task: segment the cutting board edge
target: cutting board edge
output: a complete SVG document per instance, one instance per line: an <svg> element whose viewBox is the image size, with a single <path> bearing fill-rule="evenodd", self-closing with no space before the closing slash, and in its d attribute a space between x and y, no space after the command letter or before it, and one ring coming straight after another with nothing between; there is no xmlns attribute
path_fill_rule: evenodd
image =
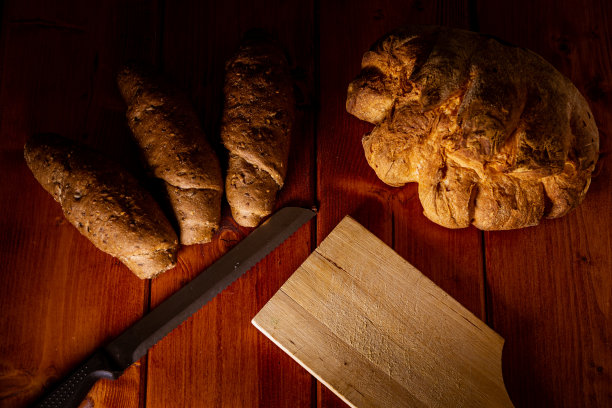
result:
<svg viewBox="0 0 612 408"><path fill-rule="evenodd" d="M495 353L499 357L495 359L496 372L492 375L498 379L499 391L496 395L500 398L494 406L507 408L514 407L506 389L502 369L502 355L505 339L498 333L446 292L387 244L349 215L346 215L330 233L312 252L309 256L282 286L277 293L273 295L251 321L253 325L275 344L308 372L333 392L342 400L350 406L356 408L357 406L347 400L345 396L334 388L321 376L308 366L308 363L301 360L274 338L272 333L268 331L256 321L267 307L286 286L298 270L304 266L315 253L345 272L344 268L329 256L325 249L326 245L333 245L331 240L332 235L344 226L350 225L357 228L361 234L375 240L376 243L389 249L401 264L410 269L419 274L419 281L423 280L430 287L440 291L445 295L445 308L460 316L472 325L478 329L491 341L496 344Z"/></svg>
<svg viewBox="0 0 612 408"><path fill-rule="evenodd" d="M344 402L352 408L358 408L347 399L326 381L318 375L305 364L299 360L296 356L283 346L283 345L273 338L271 334L256 322L257 317L259 316L259 311L256 316L251 320L251 324L258 330L262 333L275 344L284 352L288 355L297 363L302 367L320 382L323 384L342 400Z"/></svg>

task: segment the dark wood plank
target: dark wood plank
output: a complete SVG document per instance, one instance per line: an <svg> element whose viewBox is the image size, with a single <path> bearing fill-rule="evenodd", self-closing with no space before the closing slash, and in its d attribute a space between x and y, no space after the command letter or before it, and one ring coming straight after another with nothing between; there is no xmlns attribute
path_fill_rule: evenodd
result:
<svg viewBox="0 0 612 408"><path fill-rule="evenodd" d="M113 74L120 56L131 55L150 56L155 50L152 38L140 38L142 32L154 33L155 23L150 20L151 5L144 2L105 2L95 5L74 1L51 5L37 0L5 3L3 13L0 104L0 166L3 176L0 187L0 256L3 260L0 271L4 283L0 288L0 308L4 316L0 324L0 405L7 407L23 406L39 396L45 387L65 374L96 348L116 335L142 315L148 294L147 283L139 280L116 260L98 250L65 221L59 207L34 179L23 161L23 145L31 134L43 131L56 132L99 148L120 159L127 147L123 108L114 84ZM117 383L100 382L88 396L90 405L138 407L141 391L141 374L139 365L134 365Z"/></svg>
<svg viewBox="0 0 612 408"><path fill-rule="evenodd" d="M481 30L537 52L573 81L589 102L600 130L601 152L600 161L585 201L579 208L564 218L545 221L540 226L516 231L490 233L486 235L486 272L489 291L487 309L491 324L506 340L504 359L504 375L509 393L517 407L595 407L612 406L612 351L611 345L612 253L612 191L610 157L612 129L612 62L612 4L608 1L567 1L518 1L501 3L479 2L478 15Z"/></svg>
<svg viewBox="0 0 612 408"><path fill-rule="evenodd" d="M45 385L62 376L99 345L117 335L148 308L149 284L136 279L117 261L97 250L62 218L61 210L34 180L22 160L22 147L29 134L52 130L94 146L141 172L124 118L124 106L114 84L115 69L128 58L153 62L189 91L214 145L223 157L218 134L224 61L233 53L243 32L255 25L276 33L292 55L300 90L300 112L289 177L278 205L312 205L316 189L320 210L316 227L312 222L160 344L117 382L99 382L88 398L95 407L176 406L346 406L250 325L250 319L345 214L352 215L478 316L484 318L481 233L472 229L448 231L423 218L414 185L395 190L379 181L364 160L360 139L371 127L345 113L346 86L358 72L362 53L384 32L406 23L429 23L463 27L476 20L481 30L537 51L576 83L589 100L601 132L602 154L589 194L581 207L567 217L524 230L486 234L486 313L489 324L507 339L504 357L504 378L516 406L612 406L610 371L612 364L610 316L612 289L612 270L610 137L612 133L611 44L612 5L604 0L544 2L478 2L478 20L467 12L473 1L421 2L378 1L244 3L236 0L221 2L110 1L99 4L71 1L51 3L29 0L3 3L0 43L0 230L0 275L4 278L0 298L0 406L23 406L38 396ZM214 244L183 248L179 267L157 280L151 289L153 306L196 275L249 232L233 224L225 205L223 226ZM317 142L312 127L317 112Z"/></svg>
<svg viewBox="0 0 612 408"><path fill-rule="evenodd" d="M203 406L279 407L310 406L312 377L251 325L250 320L311 252L311 228L306 226L252 270L232 285L149 353L147 407L163 407L180 405ZM288 177L277 204L279 208L288 204L312 206L314 197L314 157L313 118L311 105L313 85L313 10L311 1L243 2L238 1L208 2L192 1L179 4L167 2L165 6L162 70L184 89L188 89L209 137L225 163L226 154L219 141L218 125L223 103L224 62L235 52L245 31L255 27L263 28L276 36L287 49L297 74L300 110L294 135ZM201 271L247 234L249 230L238 228L230 218L225 204L225 216L220 233L211 244L185 248L180 255L180 266L175 270L152 283L152 305L157 303Z"/></svg>
<svg viewBox="0 0 612 408"><path fill-rule="evenodd" d="M359 120L346 113L345 104L348 83L359 73L362 55L374 41L391 29L407 24L441 24L463 28L468 26L468 1L447 1L439 3L429 3L418 1L351 1L347 2L321 2L320 44L321 106L317 132L318 160L318 198L320 202L317 237L319 243L345 215L349 214L374 233L475 314L484 319L484 293L482 268L481 233L473 228L456 231L445 229L431 222L422 215L422 208L418 199L416 183L400 188L389 187L379 180L366 162L361 143L361 136L374 127ZM319 407L340 407L346 405L330 391L319 385Z"/></svg>

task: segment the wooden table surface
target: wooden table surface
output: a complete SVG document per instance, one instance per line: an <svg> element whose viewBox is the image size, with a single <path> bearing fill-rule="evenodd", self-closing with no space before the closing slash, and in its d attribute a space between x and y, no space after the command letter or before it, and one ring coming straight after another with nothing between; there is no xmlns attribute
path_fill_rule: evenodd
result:
<svg viewBox="0 0 612 408"><path fill-rule="evenodd" d="M33 178L23 161L23 144L32 133L52 131L86 143L110 155L143 176L125 119L125 108L113 79L120 64L133 59L153 63L190 94L211 141L225 162L218 131L221 108L224 61L234 52L244 31L262 26L277 36L290 53L297 86L299 109L288 178L277 205L318 206L319 216L162 341L115 382L100 381L87 398L87 407L341 407L346 406L251 325L250 320L346 213L355 218L505 338L503 372L509 395L517 407L612 407L612 192L610 156L612 129L612 2L605 0L486 0L252 1L65 1L11 0L3 3L0 51L0 407L24 407L100 345L107 342L222 255L250 231L236 226L225 203L222 228L211 244L181 248L178 266L153 281L140 281L118 261L97 250L64 219L60 208ZM405 23L440 24L488 33L539 53L573 81L589 102L600 130L601 155L589 193L582 205L568 216L525 229L502 232L482 232L476 229L447 230L424 218L414 184L394 189L380 182L365 161L360 140L371 126L345 113L346 86L359 71L362 53L382 34Z"/></svg>

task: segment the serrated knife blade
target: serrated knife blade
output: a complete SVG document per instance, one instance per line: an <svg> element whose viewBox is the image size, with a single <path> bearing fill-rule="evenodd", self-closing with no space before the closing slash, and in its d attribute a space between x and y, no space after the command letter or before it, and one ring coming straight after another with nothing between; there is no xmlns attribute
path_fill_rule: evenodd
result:
<svg viewBox="0 0 612 408"><path fill-rule="evenodd" d="M285 207L273 215L212 265L108 344L97 351L66 378L44 398L37 403L34 407L77 407L97 380L101 378L116 379L132 364L144 356L151 347L192 315L243 274L250 269L294 233L304 224L315 216L315 211L298 207Z"/></svg>

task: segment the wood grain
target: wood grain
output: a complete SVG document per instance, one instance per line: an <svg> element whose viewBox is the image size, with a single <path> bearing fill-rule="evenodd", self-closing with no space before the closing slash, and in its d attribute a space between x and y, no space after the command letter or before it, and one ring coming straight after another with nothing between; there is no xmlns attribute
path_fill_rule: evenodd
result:
<svg viewBox="0 0 612 408"><path fill-rule="evenodd" d="M261 263L236 282L149 353L147 407L168 407L180 402L186 406L238 406L242 407L283 406L309 406L311 399L311 377L251 326L249 321L311 251L311 230L304 227ZM206 132L222 158L227 155L220 142L218 129L223 100L224 64L236 50L244 33L251 28L263 28L275 36L286 48L297 78L299 110L293 140L287 180L277 203L278 208L290 204L312 206L314 195L313 117L309 106L313 87L312 22L313 16L312 3L298 1L269 3L230 1L224 3L192 1L179 3L165 2L161 69L184 89L191 89L190 95L199 113ZM220 234L212 244L189 248L180 254L181 261L176 271L153 282L151 296L152 305L156 304L202 270L248 233L248 229L240 228L229 218L226 204L226 214Z"/></svg>
<svg viewBox="0 0 612 408"><path fill-rule="evenodd" d="M487 307L492 326L507 340L504 358L504 371L510 396L518 406L595 407L612 405L612 347L611 305L612 293L612 232L612 193L610 159L612 127L612 63L612 35L609 24L612 14L612 3L605 1L541 1L537 3L518 1L494 6L486 2L479 2L478 14L481 30L537 52L573 81L586 98L593 111L600 133L602 155L586 199L580 207L565 217L546 221L537 228L486 234L487 278L490 290ZM499 14L507 17L500 21Z"/></svg>
<svg viewBox="0 0 612 408"><path fill-rule="evenodd" d="M406 24L443 24L467 29L469 17L467 1L424 2L420 1L378 1L347 1L321 2L320 19L320 38L321 106L317 131L318 197L320 204L317 234L319 243L346 214L351 215L479 317L484 319L484 285L481 233L473 228L451 231L434 224L423 216L415 184L411 183L402 188L392 188L381 182L366 162L361 144L361 137L372 129L372 125L360 121L346 112L345 105L348 84L359 73L362 55L377 39L390 30ZM322 387L320 406L326 408L347 406Z"/></svg>
<svg viewBox="0 0 612 408"><path fill-rule="evenodd" d="M192 278L250 231L236 227L225 208L222 228L214 245L183 248L180 267L153 285L136 280L121 264L98 251L64 221L59 207L34 181L21 158L24 141L34 132L53 131L84 142L119 159L141 177L145 175L125 121L125 107L114 85L117 66L131 58L153 63L189 92L208 134L225 163L218 137L223 66L245 30L258 25L277 34L291 55L297 83L300 114L288 178L278 205L312 205L315 197L320 210L317 221L301 231L275 253L174 333L116 382L100 382L88 397L96 407L175 406L287 406L332 408L347 406L250 325L249 321L316 246L347 213L353 216L472 312L489 323L506 338L503 360L504 377L516 406L610 406L612 268L610 137L612 130L611 4L607 0L509 1L446 0L434 2L416 0L239 2L112 0L94 4L76 1L8 0L1 5L0 50L0 264L0 311L0 407L22 407L40 394L43 386L60 377L103 342L112 338L155 304ZM390 29L406 23L437 24L477 28L540 53L574 82L588 99L600 129L602 153L590 191L581 207L566 217L523 230L484 234L472 229L451 232L433 224L422 216L414 184L397 190L381 184L364 160L360 139L371 128L345 112L346 86L359 71L361 56L373 41Z"/></svg>
<svg viewBox="0 0 612 408"><path fill-rule="evenodd" d="M149 9L151 5L135 2L118 7L117 2L105 2L94 7L80 2L67 2L54 6L38 1L5 3L3 13L0 104L0 167L3 177L0 187L0 255L3 260L0 273L5 283L0 289L0 307L8 318L0 320L0 405L7 407L23 406L39 396L45 387L61 378L97 347L119 333L143 313L148 293L147 283L137 279L118 261L99 251L64 220L60 207L34 180L23 160L23 144L32 133L50 131L79 140L122 159L124 121L121 107L116 101L111 73L119 59L128 54L148 57L154 48L152 42L139 39L138 44L122 43L131 30L138 31L152 22L145 17L134 22L134 17ZM100 382L88 396L90 403L99 406L138 407L141 391L141 373L139 365L135 365L115 384ZM119 50L115 45L126 44Z"/></svg>
<svg viewBox="0 0 612 408"><path fill-rule="evenodd" d="M255 325L353 407L437 407L441 406L512 407L503 383L501 365L503 339L481 321L353 219L346 216L281 288L252 321Z"/></svg>

